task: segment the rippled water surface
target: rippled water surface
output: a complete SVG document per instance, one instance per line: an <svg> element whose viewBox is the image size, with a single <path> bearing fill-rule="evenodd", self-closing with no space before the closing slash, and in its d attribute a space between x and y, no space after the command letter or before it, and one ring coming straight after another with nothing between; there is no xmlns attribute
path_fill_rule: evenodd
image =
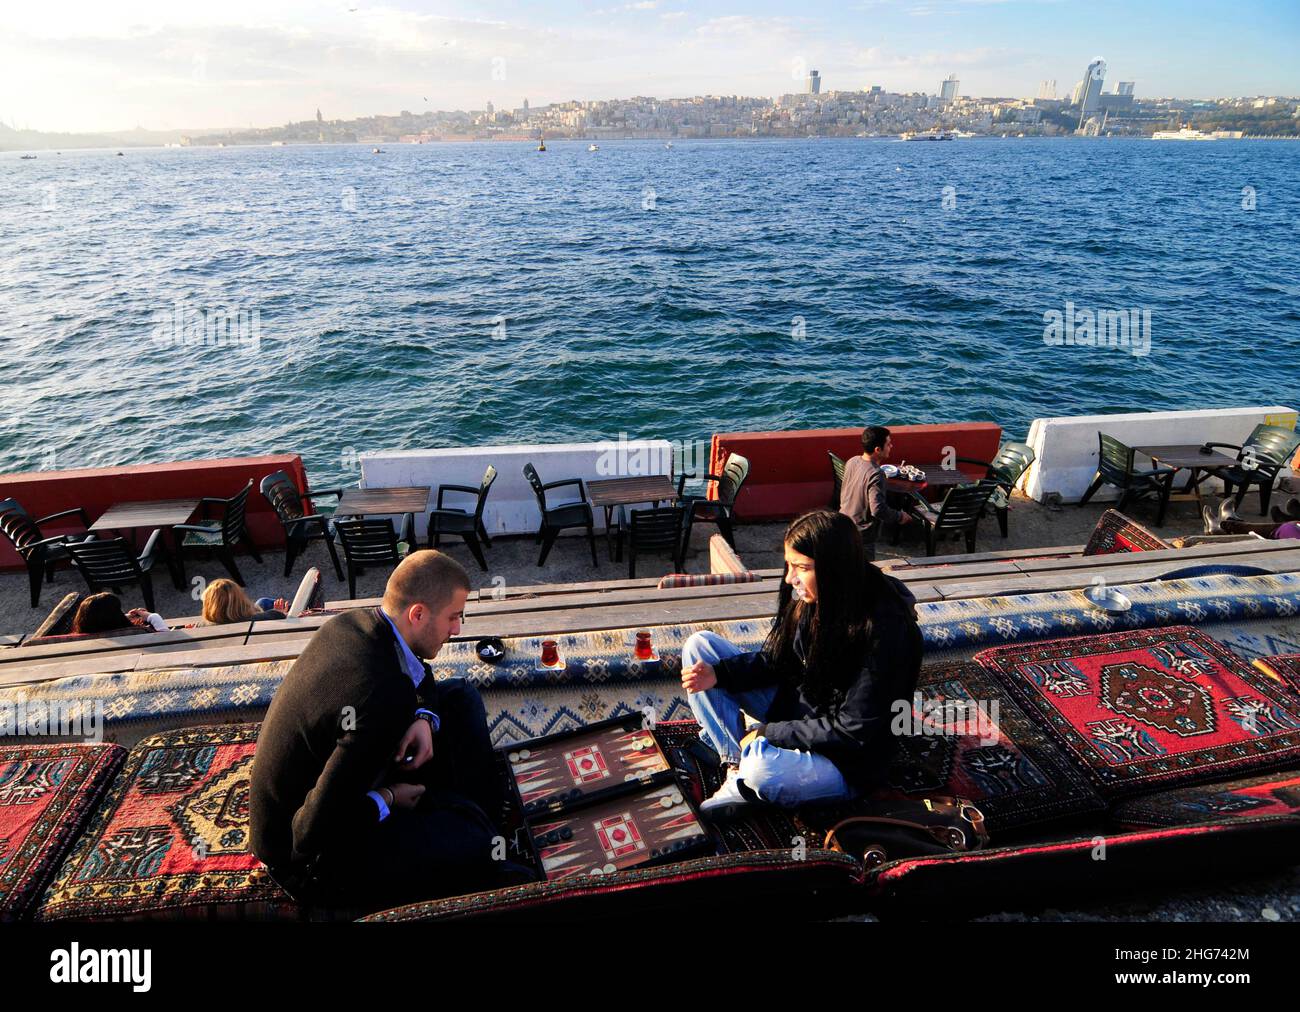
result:
<svg viewBox="0 0 1300 1012"><path fill-rule="evenodd" d="M88 466L290 450L302 453L317 481L345 476L355 450L645 436L696 440L717 431L988 419L1021 436L1034 416L1300 401L1300 143L989 139L937 144L880 141L606 143L594 154L583 144L553 142L545 155L518 144L390 146L379 156L362 146L46 153L31 161L0 154L0 330L4 375L0 406L0 470ZM1151 310L1151 354L1044 344L1044 314L1069 301L1081 308ZM180 304L197 311L257 312L257 348L180 347L161 341L155 316Z"/></svg>

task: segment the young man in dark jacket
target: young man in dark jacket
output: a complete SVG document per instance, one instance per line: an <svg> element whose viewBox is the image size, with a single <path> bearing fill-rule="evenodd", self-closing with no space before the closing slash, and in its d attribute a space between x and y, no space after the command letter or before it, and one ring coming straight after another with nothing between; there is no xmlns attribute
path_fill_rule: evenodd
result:
<svg viewBox="0 0 1300 1012"><path fill-rule="evenodd" d="M251 777L252 847L277 880L295 897L331 905L379 909L456 892L473 891L525 876L521 869L506 861L495 823L503 802L481 699L464 679L435 681L427 663L459 629L471 582L456 561L436 551L419 551L404 560L389 578L381 607L349 610L322 625L284 679L263 723Z"/></svg>

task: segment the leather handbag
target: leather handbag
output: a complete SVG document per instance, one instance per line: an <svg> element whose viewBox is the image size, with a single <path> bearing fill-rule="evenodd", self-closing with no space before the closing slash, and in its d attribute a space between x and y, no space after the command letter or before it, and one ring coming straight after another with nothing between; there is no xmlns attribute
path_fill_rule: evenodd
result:
<svg viewBox="0 0 1300 1012"><path fill-rule="evenodd" d="M823 847L859 858L869 868L903 857L964 852L984 848L989 838L982 812L967 799L948 796L934 796L923 799L905 799L870 802L859 813L836 822L826 833Z"/></svg>

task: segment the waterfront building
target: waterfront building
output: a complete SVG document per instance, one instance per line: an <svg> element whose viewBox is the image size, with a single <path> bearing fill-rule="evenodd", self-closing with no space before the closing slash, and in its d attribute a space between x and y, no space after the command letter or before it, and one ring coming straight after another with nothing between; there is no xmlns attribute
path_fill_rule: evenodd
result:
<svg viewBox="0 0 1300 1012"><path fill-rule="evenodd" d="M955 75L950 75L941 83L941 100L945 102L951 102L956 99L958 92L959 82Z"/></svg>
<svg viewBox="0 0 1300 1012"><path fill-rule="evenodd" d="M810 71L807 80L807 93L813 95L820 94L821 80L820 75L818 70L815 69Z"/></svg>

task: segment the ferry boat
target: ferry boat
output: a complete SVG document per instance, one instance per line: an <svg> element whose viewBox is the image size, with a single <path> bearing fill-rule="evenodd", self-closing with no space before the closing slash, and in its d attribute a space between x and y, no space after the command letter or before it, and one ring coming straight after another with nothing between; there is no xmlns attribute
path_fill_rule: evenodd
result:
<svg viewBox="0 0 1300 1012"><path fill-rule="evenodd" d="M1152 134L1152 140L1199 141L1212 141L1228 139L1241 139L1244 135L1244 131L1229 131L1221 130L1208 132L1185 126L1176 131L1169 130L1157 131Z"/></svg>
<svg viewBox="0 0 1300 1012"><path fill-rule="evenodd" d="M929 132L917 133L910 132L902 134L902 140L907 141L950 141L955 139L954 134L948 131L927 131Z"/></svg>

